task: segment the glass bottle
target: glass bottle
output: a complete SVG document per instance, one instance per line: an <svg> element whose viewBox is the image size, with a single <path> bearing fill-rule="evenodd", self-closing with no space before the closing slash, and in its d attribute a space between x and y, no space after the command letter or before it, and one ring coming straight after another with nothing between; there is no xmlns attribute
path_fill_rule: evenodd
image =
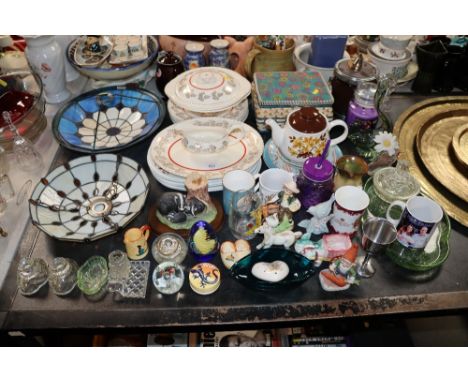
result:
<svg viewBox="0 0 468 382"><path fill-rule="evenodd" d="M5 150L0 146L0 194L7 200L12 199L15 194L11 181L8 175L7 175L9 167Z"/></svg>
<svg viewBox="0 0 468 382"><path fill-rule="evenodd" d="M302 171L299 175L297 181L297 185L300 191L299 198L301 205L304 209L308 209L310 207L329 200L333 192L333 179L335 170L332 163L325 159L320 167L319 165L320 157L309 157L304 163Z"/></svg>
<svg viewBox="0 0 468 382"><path fill-rule="evenodd" d="M375 129L378 121L378 113L374 105L375 96L377 88L377 84L366 82L359 84L354 94L354 98L350 101L346 118L346 122L351 130L365 129L368 130L371 129Z"/></svg>
<svg viewBox="0 0 468 382"><path fill-rule="evenodd" d="M204 45L202 43L192 42L188 42L185 47L186 54L183 61L184 63L185 70L189 70L192 69L206 66L205 58L203 54L204 49Z"/></svg>

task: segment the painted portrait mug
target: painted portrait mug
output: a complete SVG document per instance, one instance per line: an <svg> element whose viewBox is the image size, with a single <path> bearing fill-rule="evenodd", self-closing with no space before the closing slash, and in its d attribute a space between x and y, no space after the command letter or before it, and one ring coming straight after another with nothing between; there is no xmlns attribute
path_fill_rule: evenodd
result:
<svg viewBox="0 0 468 382"><path fill-rule="evenodd" d="M438 224L443 218L443 209L433 200L423 196L414 196L406 202L396 200L390 204L387 210L386 217L390 222L394 224L397 230L397 240L404 246L408 248L415 248L420 249L425 247L436 228ZM399 219L393 219L390 215L391 209L396 206L401 207L403 211Z"/></svg>
<svg viewBox="0 0 468 382"><path fill-rule="evenodd" d="M352 235L358 230L360 224L361 218L369 204L370 200L368 195L362 188L354 186L342 186L335 191L335 201L333 209L333 216L329 224L334 232Z"/></svg>
<svg viewBox="0 0 468 382"><path fill-rule="evenodd" d="M233 199L239 200L242 197L250 193L258 191L259 187L259 184L256 184L256 180L258 179L259 175L254 175L244 170L234 170L225 174L223 178L223 205L224 211L226 215L231 215L232 209L232 205Z"/></svg>
<svg viewBox="0 0 468 382"><path fill-rule="evenodd" d="M145 257L148 253L148 246L147 241L150 234L151 229L147 224L139 228L131 228L125 231L124 238L124 242L126 249L127 254L130 259L135 260L140 260Z"/></svg>

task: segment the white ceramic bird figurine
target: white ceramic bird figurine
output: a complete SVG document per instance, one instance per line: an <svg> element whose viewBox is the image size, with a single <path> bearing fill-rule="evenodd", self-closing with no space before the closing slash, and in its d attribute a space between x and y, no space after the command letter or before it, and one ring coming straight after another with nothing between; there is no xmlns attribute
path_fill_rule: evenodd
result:
<svg viewBox="0 0 468 382"><path fill-rule="evenodd" d="M330 214L332 205L335 199L333 194L328 201L310 207L310 208L306 211L312 215L311 219L306 219L299 222L298 226L306 229L306 233L301 237L304 239L310 239L310 236L312 233L316 235L329 232L327 225L328 221L333 217L333 214Z"/></svg>
<svg viewBox="0 0 468 382"><path fill-rule="evenodd" d="M329 200L310 207L307 211L310 214L314 217L318 218L322 218L325 217L330 214L331 208L335 198L333 193Z"/></svg>

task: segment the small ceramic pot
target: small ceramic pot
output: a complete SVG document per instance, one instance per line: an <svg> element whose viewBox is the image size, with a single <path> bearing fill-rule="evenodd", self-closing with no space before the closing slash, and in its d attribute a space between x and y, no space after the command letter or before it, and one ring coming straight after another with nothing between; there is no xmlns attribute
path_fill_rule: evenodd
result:
<svg viewBox="0 0 468 382"><path fill-rule="evenodd" d="M253 79L253 73L257 72L274 71L295 71L295 66L293 60L293 55L295 47L295 42L291 39L286 39L286 49L282 50L275 50L264 48L256 42L254 44L254 48L249 52L245 61L244 67L246 74L249 79Z"/></svg>
<svg viewBox="0 0 468 382"><path fill-rule="evenodd" d="M383 46L388 48L392 50L396 50L398 51L405 50L409 44L413 36L411 35L380 35L380 42Z"/></svg>
<svg viewBox="0 0 468 382"><path fill-rule="evenodd" d="M204 45L200 43L194 42L188 42L185 47L186 54L183 60L185 70L195 69L206 66L206 60L204 54Z"/></svg>
<svg viewBox="0 0 468 382"><path fill-rule="evenodd" d="M305 107L298 110L292 111L288 116L284 127L280 127L273 119L267 119L266 124L272 127L272 137L275 144L286 158L293 162L301 164L309 157L320 156L324 149L327 141L330 138L330 131L337 126L341 126L345 129L339 137L331 139L331 146L336 145L344 141L348 134L348 126L343 120L335 120L331 122L319 111L315 108L311 107Z"/></svg>
<svg viewBox="0 0 468 382"><path fill-rule="evenodd" d="M213 66L229 68L230 67L229 58L229 54L228 50L229 42L225 39L215 39L210 42L211 50L209 53L209 62L210 66Z"/></svg>
<svg viewBox="0 0 468 382"><path fill-rule="evenodd" d="M184 71L184 67L182 62L182 58L173 52L169 51L170 52L161 52L157 59L157 64L158 66L156 74L156 84L161 93L164 94L164 89L167 83L174 79L178 75Z"/></svg>
<svg viewBox="0 0 468 382"><path fill-rule="evenodd" d="M412 58L412 54L409 50L405 50L405 56L400 59L388 59L377 56L371 49L368 52L368 56L371 63L372 63L378 68L380 76L393 73L397 79L403 78L407 73L407 67Z"/></svg>
<svg viewBox="0 0 468 382"><path fill-rule="evenodd" d="M147 224L139 228L131 228L126 231L124 237L124 243L126 247L126 251L129 258L133 260L140 260L144 258L148 253L148 247L147 240L150 234L150 228Z"/></svg>

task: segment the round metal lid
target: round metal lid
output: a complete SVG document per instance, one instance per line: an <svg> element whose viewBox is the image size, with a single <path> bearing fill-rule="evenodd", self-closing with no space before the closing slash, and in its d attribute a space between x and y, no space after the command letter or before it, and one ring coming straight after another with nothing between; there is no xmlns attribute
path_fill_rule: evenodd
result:
<svg viewBox="0 0 468 382"><path fill-rule="evenodd" d="M341 80L351 84L356 85L361 82L372 81L376 79L378 74L377 68L372 64L363 60L361 54L356 60L348 59L342 59L336 63L334 71L334 75Z"/></svg>

